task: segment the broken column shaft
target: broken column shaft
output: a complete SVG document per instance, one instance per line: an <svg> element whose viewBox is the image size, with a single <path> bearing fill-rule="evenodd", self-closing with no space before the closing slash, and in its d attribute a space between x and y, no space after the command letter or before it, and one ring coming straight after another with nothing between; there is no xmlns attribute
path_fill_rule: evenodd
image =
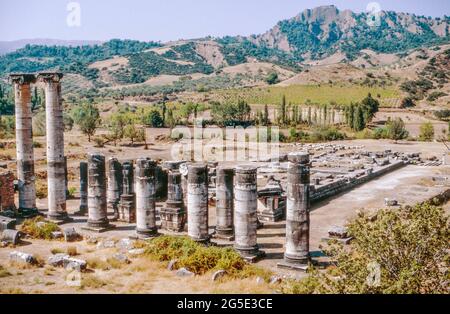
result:
<svg viewBox="0 0 450 314"><path fill-rule="evenodd" d="M122 192L122 186L123 176L122 171L123 171L121 163L116 158L110 157L107 162L108 175L107 192L107 208L114 213L114 219L119 219L119 207L120 199Z"/></svg>
<svg viewBox="0 0 450 314"><path fill-rule="evenodd" d="M36 192L34 166L34 156L32 126L31 90L30 84L35 82L35 76L30 74L13 74L9 77L14 85L15 99L16 142L17 162L17 172L19 195L19 211L28 210L35 210L36 206Z"/></svg>
<svg viewBox="0 0 450 314"><path fill-rule="evenodd" d="M135 180L136 202L136 232L138 236L147 237L155 236L157 234L155 200L156 189L155 182L155 172L156 164L154 161L147 159L139 159L136 161Z"/></svg>
<svg viewBox="0 0 450 314"><path fill-rule="evenodd" d="M60 73L40 73L39 77L45 84L46 125L47 151L47 165L48 187L48 219L53 220L60 221L68 219L66 208L66 195L65 172L64 145L64 131L63 114L60 79L64 76Z"/></svg>
<svg viewBox="0 0 450 314"><path fill-rule="evenodd" d="M185 224L185 208L183 202L183 193L181 181L181 176L180 172L176 171L175 172L169 171L168 176L168 180L167 191L168 193L167 200L163 207L160 211L161 223L161 228L167 230L175 232L179 232L183 231Z"/></svg>
<svg viewBox="0 0 450 314"><path fill-rule="evenodd" d="M188 234L194 241L205 242L209 241L208 208L208 170L206 165L188 165L188 184L187 188L188 192L187 198L188 214Z"/></svg>
<svg viewBox="0 0 450 314"><path fill-rule="evenodd" d="M88 157L88 218L87 227L94 230L101 231L110 227L107 215L106 183L106 178L105 157L100 154L89 154Z"/></svg>
<svg viewBox="0 0 450 314"><path fill-rule="evenodd" d="M216 176L216 237L221 238L225 238L231 240L234 235L233 223L234 211L234 168L219 167L217 170Z"/></svg>
<svg viewBox="0 0 450 314"><path fill-rule="evenodd" d="M135 197L133 185L134 181L134 169L132 161L125 161L122 165L123 180L122 187L122 191L120 203L119 208L119 220L123 222L134 223L135 221Z"/></svg>
<svg viewBox="0 0 450 314"><path fill-rule="evenodd" d="M257 242L257 168L252 166L238 166L235 173L236 173L234 197L234 211L235 244L234 247L240 253L243 258L253 261L264 254L264 252L260 251Z"/></svg>
<svg viewBox="0 0 450 314"><path fill-rule="evenodd" d="M80 161L80 199L79 214L83 215L87 212L88 206L88 175L88 166L87 162L82 161L81 163Z"/></svg>
<svg viewBox="0 0 450 314"><path fill-rule="evenodd" d="M289 155L287 197L286 230L286 245L284 257L284 263L279 266L292 266L293 268L307 264L309 260L309 231L310 223L309 212L310 202L309 198L310 182L310 169L309 154L305 152L290 153Z"/></svg>

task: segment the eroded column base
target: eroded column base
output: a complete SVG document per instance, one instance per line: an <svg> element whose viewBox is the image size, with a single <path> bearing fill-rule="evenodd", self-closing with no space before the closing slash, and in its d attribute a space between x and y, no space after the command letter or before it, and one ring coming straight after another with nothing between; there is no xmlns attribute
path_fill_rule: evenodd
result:
<svg viewBox="0 0 450 314"><path fill-rule="evenodd" d="M234 248L241 256L242 258L248 262L253 263L254 263L259 260L265 256L265 252L261 250L260 250L258 245L251 247L244 247L236 245L235 244Z"/></svg>
<svg viewBox="0 0 450 314"><path fill-rule="evenodd" d="M301 271L306 271L312 261L310 256L309 255L303 256L290 256L285 254L284 259L282 262L277 263L277 267L284 268Z"/></svg>
<svg viewBox="0 0 450 314"><path fill-rule="evenodd" d="M37 208L19 208L16 215L17 217L24 218L26 219L35 217L41 215L41 214Z"/></svg>
<svg viewBox="0 0 450 314"><path fill-rule="evenodd" d="M162 208L160 211L161 229L173 232L184 232L186 223L186 218L185 211L180 208Z"/></svg>
<svg viewBox="0 0 450 314"><path fill-rule="evenodd" d="M159 236L159 234L157 228L155 227L156 228L148 229L136 229L136 234L132 237L139 239L146 239L153 238Z"/></svg>
<svg viewBox="0 0 450 314"><path fill-rule="evenodd" d="M67 212L61 212L59 213L48 213L47 215L47 219L52 222L59 225L61 224L68 223L74 220L70 217L69 216Z"/></svg>
<svg viewBox="0 0 450 314"><path fill-rule="evenodd" d="M216 231L214 235L213 236L214 238L226 240L231 241L233 241L235 237L234 236L234 232L233 228L216 228Z"/></svg>
<svg viewBox="0 0 450 314"><path fill-rule="evenodd" d="M87 225L83 226L82 229L99 233L105 232L109 230L114 229L116 226L109 223L109 221L106 217L105 219L99 220L93 221L95 220L90 220L88 219Z"/></svg>

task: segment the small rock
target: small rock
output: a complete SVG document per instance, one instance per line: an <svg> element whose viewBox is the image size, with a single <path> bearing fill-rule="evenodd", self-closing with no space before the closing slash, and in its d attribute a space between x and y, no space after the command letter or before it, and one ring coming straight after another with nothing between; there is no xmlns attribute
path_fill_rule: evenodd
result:
<svg viewBox="0 0 450 314"><path fill-rule="evenodd" d="M60 231L55 231L51 233L51 234L52 239L58 239L63 237L64 236L62 232Z"/></svg>
<svg viewBox="0 0 450 314"><path fill-rule="evenodd" d="M385 206L396 206L398 205L398 201L394 199L390 199L386 198L384 200Z"/></svg>
<svg viewBox="0 0 450 314"><path fill-rule="evenodd" d="M175 259L176 260L171 260L168 265L167 269L170 271L173 271L177 262L179 261Z"/></svg>
<svg viewBox="0 0 450 314"><path fill-rule="evenodd" d="M271 276L270 280L270 284L277 284L282 282L282 278L277 276Z"/></svg>
<svg viewBox="0 0 450 314"><path fill-rule="evenodd" d="M144 254L145 250L146 249L141 248L139 249L133 249L128 251L129 254L133 256L136 256Z"/></svg>
<svg viewBox="0 0 450 314"><path fill-rule="evenodd" d="M3 216L0 216L0 232L9 229L15 229L16 223L16 219L11 218Z"/></svg>
<svg viewBox="0 0 450 314"><path fill-rule="evenodd" d="M103 249L110 248L114 248L116 244L116 241L112 240L105 240L98 243L97 244L97 249Z"/></svg>
<svg viewBox="0 0 450 314"><path fill-rule="evenodd" d="M63 265L66 270L70 271L74 270L78 271L82 271L86 269L87 263L85 260L78 259L72 258L64 258L63 261Z"/></svg>
<svg viewBox="0 0 450 314"><path fill-rule="evenodd" d="M86 239L86 243L89 244L97 244L98 242L98 238L94 236L88 236Z"/></svg>
<svg viewBox="0 0 450 314"><path fill-rule="evenodd" d="M17 245L20 241L22 234L20 231L9 229L7 229L2 232L1 233L0 240L5 242L10 243L14 245Z"/></svg>
<svg viewBox="0 0 450 314"><path fill-rule="evenodd" d="M76 228L70 227L72 228L65 228L63 231L64 238L66 242L70 242L75 241L81 236L78 233L75 229Z"/></svg>
<svg viewBox="0 0 450 314"><path fill-rule="evenodd" d="M35 257L31 254L26 253L17 251L14 251L9 253L9 257L10 261L22 263L32 264L36 263L36 261Z"/></svg>
<svg viewBox="0 0 450 314"><path fill-rule="evenodd" d="M224 270L219 270L215 272L212 276L212 281L216 281L222 278L226 275L226 271Z"/></svg>
<svg viewBox="0 0 450 314"><path fill-rule="evenodd" d="M129 250L134 249L135 242L136 241L128 238L122 238L116 245L116 247L122 250Z"/></svg>
<svg viewBox="0 0 450 314"><path fill-rule="evenodd" d="M130 262L128 258L125 254L119 253L113 255L113 259L117 260L118 262L128 264Z"/></svg>
<svg viewBox="0 0 450 314"><path fill-rule="evenodd" d="M8 246L8 242L6 241L1 241L0 243L0 247L2 247L3 248Z"/></svg>
<svg viewBox="0 0 450 314"><path fill-rule="evenodd" d="M259 284L263 284L264 283L264 279L261 277L257 277L256 279L256 283Z"/></svg>
<svg viewBox="0 0 450 314"><path fill-rule="evenodd" d="M48 258L48 264L55 267L63 266L64 264L64 260L70 258L70 256L66 254L62 253L58 253L53 255Z"/></svg>
<svg viewBox="0 0 450 314"><path fill-rule="evenodd" d="M182 268L176 271L176 276L181 277L193 277L195 274L192 272L191 272L185 268Z"/></svg>
<svg viewBox="0 0 450 314"><path fill-rule="evenodd" d="M36 223L36 227L41 228L45 228L45 227L47 223L43 221L38 222Z"/></svg>
<svg viewBox="0 0 450 314"><path fill-rule="evenodd" d="M341 238L346 238L348 233L348 232L347 228L340 226L334 226L329 229L328 233L330 237Z"/></svg>

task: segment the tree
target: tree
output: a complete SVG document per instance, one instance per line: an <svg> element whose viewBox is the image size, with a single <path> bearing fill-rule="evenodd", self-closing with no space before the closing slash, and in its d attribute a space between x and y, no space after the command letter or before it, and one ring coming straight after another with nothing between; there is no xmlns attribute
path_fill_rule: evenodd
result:
<svg viewBox="0 0 450 314"><path fill-rule="evenodd" d="M167 114L166 123L169 128L171 128L175 127L176 121L173 114L173 110L169 108L167 112Z"/></svg>
<svg viewBox="0 0 450 314"><path fill-rule="evenodd" d="M420 127L420 132L419 139L422 141L432 141L434 138L435 133L434 130L433 124L430 122L424 122Z"/></svg>
<svg viewBox="0 0 450 314"><path fill-rule="evenodd" d="M375 216L368 213L361 213L348 224L349 235L355 238L347 248L336 242L331 242L324 252L330 257L332 264L326 271L320 272L312 267L309 271L309 277L299 282L290 282L283 288L283 292L298 293L311 293L358 294L377 293L392 294L419 293L423 294L448 293L448 278L449 222L449 218L443 209L427 203L398 209L380 209ZM369 280L377 277L381 280Z"/></svg>
<svg viewBox="0 0 450 314"><path fill-rule="evenodd" d="M125 127L130 123L132 123L132 118L127 114L118 112L113 114L112 114L107 121L107 127L109 131L109 134L107 135L108 139L109 140L114 142L114 146L116 146L118 141L120 141L125 135Z"/></svg>
<svg viewBox="0 0 450 314"><path fill-rule="evenodd" d="M280 122L279 122L281 125L285 125L286 123L286 98L284 94L282 97L282 99L280 109L280 118L279 116Z"/></svg>
<svg viewBox="0 0 450 314"><path fill-rule="evenodd" d="M414 107L415 105L414 100L410 97L406 97L402 99L400 106L401 108L405 108Z"/></svg>
<svg viewBox="0 0 450 314"><path fill-rule="evenodd" d="M398 119L392 119L394 120L389 119L386 126L387 134L388 138L395 140L395 141L407 138L409 134L405 127L405 125L402 119L400 118L396 118Z"/></svg>
<svg viewBox="0 0 450 314"><path fill-rule="evenodd" d="M264 126L268 126L269 124L269 113L268 106L266 103L264 106L263 124Z"/></svg>
<svg viewBox="0 0 450 314"><path fill-rule="evenodd" d="M145 139L145 129L140 127L137 127L135 123L133 121L124 127L124 136L128 138L131 142L132 146L133 145L135 141L144 141Z"/></svg>
<svg viewBox="0 0 450 314"><path fill-rule="evenodd" d="M361 104L364 115L364 124L366 125L371 122L376 113L378 112L379 108L379 103L376 99L372 98L371 94L369 93L367 97L362 100Z"/></svg>
<svg viewBox="0 0 450 314"><path fill-rule="evenodd" d="M269 85L273 85L278 83L279 82L279 78L277 73L276 72L272 72L267 76L266 81Z"/></svg>
<svg viewBox="0 0 450 314"><path fill-rule="evenodd" d="M79 127L83 134L88 135L88 141L91 142L91 136L93 136L101 121L100 117L99 112L95 105L91 103L85 103L74 108L72 112L72 116L74 121Z"/></svg>
<svg viewBox="0 0 450 314"><path fill-rule="evenodd" d="M358 132L359 131L363 130L365 127L365 123L364 114L363 110L361 106L357 106L356 109L354 116L353 129L353 130Z"/></svg>
<svg viewBox="0 0 450 314"><path fill-rule="evenodd" d="M148 126L150 126L154 128L158 128L163 127L163 120L159 111L155 109L152 109L143 119L143 123Z"/></svg>

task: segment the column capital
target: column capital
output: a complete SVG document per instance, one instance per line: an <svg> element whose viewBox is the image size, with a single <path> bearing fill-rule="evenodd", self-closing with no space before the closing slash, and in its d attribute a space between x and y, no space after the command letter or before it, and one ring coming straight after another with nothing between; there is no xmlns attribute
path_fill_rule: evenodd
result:
<svg viewBox="0 0 450 314"><path fill-rule="evenodd" d="M9 76L10 81L15 84L21 84L19 85L30 83L35 83L36 79L35 75L34 74L24 73L11 73Z"/></svg>
<svg viewBox="0 0 450 314"><path fill-rule="evenodd" d="M38 78L40 81L47 82L60 82L63 77L63 74L60 72L41 72L38 74Z"/></svg>

